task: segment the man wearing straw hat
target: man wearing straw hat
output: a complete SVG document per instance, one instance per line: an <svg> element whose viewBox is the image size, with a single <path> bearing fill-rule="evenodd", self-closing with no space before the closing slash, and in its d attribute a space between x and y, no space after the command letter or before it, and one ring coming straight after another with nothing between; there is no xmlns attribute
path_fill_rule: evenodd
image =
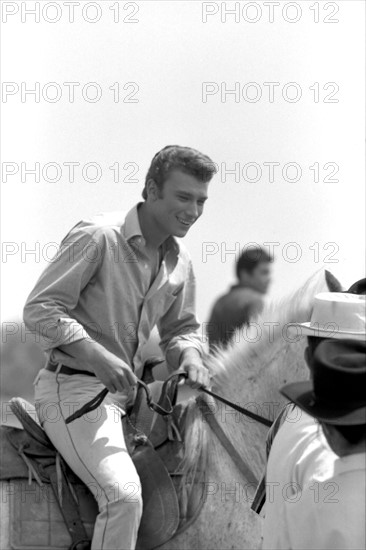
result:
<svg viewBox="0 0 366 550"><path fill-rule="evenodd" d="M365 456L366 400L365 394L366 378L366 327L365 318L366 296L347 293L323 293L316 296L311 322L293 324L291 329L309 337L305 356L311 372L310 381L294 383L284 386L280 392L296 405L280 428L273 442L269 456L266 477L267 494L263 538L263 549L354 549L365 548Z"/></svg>

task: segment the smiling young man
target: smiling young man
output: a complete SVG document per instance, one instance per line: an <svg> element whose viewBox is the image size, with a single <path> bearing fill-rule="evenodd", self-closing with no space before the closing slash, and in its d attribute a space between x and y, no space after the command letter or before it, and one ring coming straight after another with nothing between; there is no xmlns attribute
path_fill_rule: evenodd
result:
<svg viewBox="0 0 366 550"><path fill-rule="evenodd" d="M188 374L188 382L194 387L209 384L208 372L202 362L204 350L195 311L195 280L189 255L177 237L183 237L202 214L207 195L208 184L215 172L211 159L190 147L168 146L156 154L147 173L143 197L145 201L133 207L127 214L120 212L99 215L91 220L79 222L62 241L58 255L41 276L26 303L24 317L26 326L37 334L49 360L35 380L35 397L38 416L48 436L72 469L89 487L98 502L99 510L92 541L92 550L131 549L135 547L142 510L140 480L127 450L120 420L137 380L135 372L142 366L142 350L154 326L158 327L161 339L160 345L171 369L183 368ZM64 419L97 395L105 385L111 391L92 419L86 415L67 425Z"/></svg>

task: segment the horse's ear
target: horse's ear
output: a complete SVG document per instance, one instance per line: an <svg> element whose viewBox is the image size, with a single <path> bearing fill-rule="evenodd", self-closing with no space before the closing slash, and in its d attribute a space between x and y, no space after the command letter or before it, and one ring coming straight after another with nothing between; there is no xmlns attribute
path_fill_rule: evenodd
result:
<svg viewBox="0 0 366 550"><path fill-rule="evenodd" d="M364 278L352 284L350 288L347 291L347 293L351 293L355 294L364 295L366 294L366 278Z"/></svg>
<svg viewBox="0 0 366 550"><path fill-rule="evenodd" d="M325 271L325 278L328 288L330 292L341 292L342 290L342 286L340 282L338 280L330 271L326 270Z"/></svg>

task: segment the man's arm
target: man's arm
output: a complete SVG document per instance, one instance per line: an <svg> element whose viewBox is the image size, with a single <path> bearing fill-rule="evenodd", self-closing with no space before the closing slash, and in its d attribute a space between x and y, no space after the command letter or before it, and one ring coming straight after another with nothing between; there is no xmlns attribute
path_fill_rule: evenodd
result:
<svg viewBox="0 0 366 550"><path fill-rule="evenodd" d="M162 317L158 323L158 327L161 339L160 345L164 352L168 363L171 368L176 369L180 368L184 370L188 373L188 380L192 387L197 388L202 385L206 386L209 385L209 376L208 371L203 364L203 358L206 353L206 348L204 344L202 335L199 334L200 326L195 313L195 279L191 262L190 262L187 276L183 286L172 305Z"/></svg>
<svg viewBox="0 0 366 550"><path fill-rule="evenodd" d="M81 293L92 278L98 267L99 263L98 258L94 261L86 259L88 247L100 250L103 244L84 231L77 228L69 233L62 242L56 256L46 267L28 298L24 308L23 316L27 328L39 335L39 342L43 350L47 352L64 344L88 337L87 331L70 314L77 304Z"/></svg>
<svg viewBox="0 0 366 550"><path fill-rule="evenodd" d="M91 370L106 386L111 391L121 391L136 379L129 366L92 339L81 324L69 314L77 305L81 293L96 273L106 249L105 237L100 230L91 234L77 227L64 239L56 257L46 268L37 282L26 303L24 310L24 321L28 329L37 334L42 348L51 355L52 362L61 362L73 368Z"/></svg>
<svg viewBox="0 0 366 550"><path fill-rule="evenodd" d="M222 298L219 298L213 306L209 320L206 324L206 332L209 342L210 350L213 350L222 343L225 343L225 333L226 325L222 310Z"/></svg>

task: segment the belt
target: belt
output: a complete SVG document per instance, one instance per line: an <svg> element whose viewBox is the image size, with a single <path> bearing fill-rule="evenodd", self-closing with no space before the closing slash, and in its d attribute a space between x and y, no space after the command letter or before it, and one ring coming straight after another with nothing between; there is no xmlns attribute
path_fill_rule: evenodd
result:
<svg viewBox="0 0 366 550"><path fill-rule="evenodd" d="M60 369L58 364L54 365L55 364L46 364L48 365L44 368L47 370L54 372L58 371L58 373L69 375L80 374L92 376L96 377L95 376L95 374L89 371L80 370L69 367L65 365L62 365Z"/></svg>

